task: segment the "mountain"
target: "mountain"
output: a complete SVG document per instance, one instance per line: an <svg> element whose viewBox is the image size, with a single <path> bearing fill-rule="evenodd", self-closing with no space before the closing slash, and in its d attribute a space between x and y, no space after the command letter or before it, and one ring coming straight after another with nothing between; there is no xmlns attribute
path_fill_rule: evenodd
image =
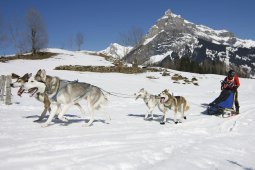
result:
<svg viewBox="0 0 255 170"><path fill-rule="evenodd" d="M200 63L206 60L213 61L220 61L225 63L229 67L241 68L239 69L246 73L250 73L254 75L255 71L255 41L249 40L243 40L236 37L233 33L226 30L215 30L202 25L197 25L184 19L180 16L175 14L168 10L163 17L158 20L155 25L151 27L148 33L142 42L135 47L133 49L130 53L126 55L124 59L129 62L133 62L136 58L139 64L147 65L156 63L163 66L165 61L172 61L177 58L188 57L193 61Z"/></svg>
<svg viewBox="0 0 255 170"><path fill-rule="evenodd" d="M98 52L98 53L102 53L102 54L115 58L123 58L126 54L130 52L133 47L127 47L120 45L116 43L112 43L111 45L104 50Z"/></svg>

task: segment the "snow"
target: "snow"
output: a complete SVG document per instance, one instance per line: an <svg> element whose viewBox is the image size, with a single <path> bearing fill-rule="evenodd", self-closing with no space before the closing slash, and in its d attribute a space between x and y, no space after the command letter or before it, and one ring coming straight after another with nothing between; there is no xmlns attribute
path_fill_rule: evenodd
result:
<svg viewBox="0 0 255 170"><path fill-rule="evenodd" d="M122 58L128 53L132 50L133 47L128 46L128 47L123 46L116 43L112 43L111 45L104 50L98 52L98 53L102 53L106 55L111 56L115 58Z"/></svg>
<svg viewBox="0 0 255 170"><path fill-rule="evenodd" d="M106 117L101 113L97 113L92 127L81 127L88 118L88 114L82 115L76 107L72 107L66 116L70 120L67 124L56 119L48 128L42 128L40 123L34 122L43 110L43 104L24 94L21 98L16 95L17 89L13 89L13 104L9 106L0 103L0 116L1 120L0 129L0 169L14 170L19 169L59 169L66 170L75 169L134 170L150 170L176 169L180 170L217 169L229 169L234 170L255 169L255 136L253 130L255 126L255 107L254 103L255 97L255 83L253 79L246 79L240 78L241 85L239 89L239 95L241 114L230 118L222 118L214 116L209 116L202 114L206 109L202 104L210 102L220 94L220 81L225 77L217 75L209 75L195 74L170 70L171 75L178 73L189 78L197 77L199 86L188 84L175 84L170 77L163 77L158 73L131 74L78 72L54 70L55 66L67 64L92 65L112 65L99 56L92 56L77 52L67 52L50 59L38 60L18 60L0 64L0 75L15 73L22 75L27 72L35 73L39 68L45 68L48 74L70 80L79 79L80 82L87 82L102 88L107 91L132 95L140 89L144 88L153 94L159 94L163 89L168 89L176 95L181 95L186 98L190 106L187 117L188 119L177 125L173 123L173 111L169 111L166 125L159 125L162 114L158 109L153 112L156 118L150 122L143 119L146 109L145 105L142 100L136 100L132 98L122 98L114 96L109 96L109 102L104 110L110 114L112 119L109 123L104 121ZM147 79L148 75L158 77L160 79ZM86 110L85 102L81 102L82 106Z"/></svg>
<svg viewBox="0 0 255 170"><path fill-rule="evenodd" d="M11 62L5 63L0 63L0 71L1 75L5 75L14 72L22 75L23 74L29 72L34 73L39 69L45 69L46 71L55 72L60 72L58 71L53 69L58 66L63 65L90 65L101 66L99 65L108 66L112 66L113 64L107 61L102 57L92 55L88 55L81 52L77 52L67 51L59 49L55 50L56 49L47 49L47 51L57 53L61 53L52 58L41 60L42 61L36 60L15 60Z"/></svg>
<svg viewBox="0 0 255 170"><path fill-rule="evenodd" d="M224 29L222 30L215 30L203 25L197 25L197 27L200 31L205 32L213 32L213 33L218 35L219 34L223 33L228 32L228 31Z"/></svg>
<svg viewBox="0 0 255 170"><path fill-rule="evenodd" d="M229 32L226 30L215 30L206 26L202 25L196 25L197 30L198 29L195 33L196 35L201 36L208 39L211 39L213 43L218 44L230 45L227 43L231 37L226 36L226 37L221 36L220 34ZM255 47L255 41L251 40L244 40L237 38L235 39L237 40L233 46L236 47L243 47L248 48Z"/></svg>
<svg viewBox="0 0 255 170"><path fill-rule="evenodd" d="M149 63L156 63L162 61L165 57L170 55L171 57L172 51L168 51L168 52L164 54L151 56L148 62Z"/></svg>
<svg viewBox="0 0 255 170"><path fill-rule="evenodd" d="M251 40L246 40L238 39L237 37L237 42L233 45L236 47L243 47L248 48L255 47L255 41Z"/></svg>
<svg viewBox="0 0 255 170"><path fill-rule="evenodd" d="M145 45L146 45L154 39L158 34L157 34L152 37L145 39L144 43L142 44Z"/></svg>
<svg viewBox="0 0 255 170"><path fill-rule="evenodd" d="M196 25L196 26L198 30L194 33L198 36L204 37L205 38L216 44L223 44L228 45L230 44L226 43L231 37L226 37L220 36L221 33L228 32L227 30L214 30L206 26L202 25Z"/></svg>
<svg viewBox="0 0 255 170"><path fill-rule="evenodd" d="M168 17L169 16L165 15L160 19L168 19Z"/></svg>
<svg viewBox="0 0 255 170"><path fill-rule="evenodd" d="M167 19L169 16L175 18L176 17L181 18L181 15L177 15L173 13L172 13L170 9L168 9L165 13L165 15L160 19Z"/></svg>
<svg viewBox="0 0 255 170"><path fill-rule="evenodd" d="M212 40L212 43L220 45L220 43L218 41ZM225 43L225 45L226 45L226 44Z"/></svg>
<svg viewBox="0 0 255 170"><path fill-rule="evenodd" d="M71 55L77 53L74 51L69 51L64 49L52 48L47 48L40 51L49 52L63 54L67 54Z"/></svg>

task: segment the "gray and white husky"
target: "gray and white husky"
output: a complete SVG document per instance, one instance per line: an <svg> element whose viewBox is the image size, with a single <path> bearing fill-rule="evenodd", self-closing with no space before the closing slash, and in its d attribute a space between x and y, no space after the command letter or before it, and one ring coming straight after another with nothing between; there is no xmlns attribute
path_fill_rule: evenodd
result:
<svg viewBox="0 0 255 170"><path fill-rule="evenodd" d="M19 89L17 93L18 96L21 96L23 93L25 89L23 87L26 81L27 83L29 79L32 75L32 73L27 73L22 76L22 77L14 73L12 73L12 78L13 82L10 84L12 88L18 88L19 86ZM49 112L51 111L50 104L48 97L45 93L41 93L34 91L35 93L31 96L33 96L39 101L44 103L44 109L40 116L38 120L34 120L37 121L42 121L45 116L48 110ZM75 103L75 105L79 108L82 113L85 113L84 109L81 107L79 103ZM46 77L47 81L51 80L52 78L52 77L47 75ZM41 74L41 70L39 70L36 75L40 75ZM48 88L50 89L52 86Z"/></svg>
<svg viewBox="0 0 255 170"><path fill-rule="evenodd" d="M50 101L52 105L57 106L52 108L52 110L48 119L41 127L47 127L51 122L56 113L59 111L61 106L63 106L58 116L59 119L63 121L68 121L63 116L68 110L71 106L76 104L83 99L86 99L87 101L88 110L90 114L90 119L86 126L90 126L94 120L94 111L97 110L108 101L107 97L104 94L100 88L87 83L80 82L76 81L70 82L61 80L57 77L53 77L47 76L45 70L39 70L35 76L29 78L28 82L24 83L24 88L32 95L36 93L43 93L47 94ZM111 116L108 115L109 121Z"/></svg>
<svg viewBox="0 0 255 170"><path fill-rule="evenodd" d="M163 105L165 104L160 103L160 97L156 95L153 95L149 93L143 88L141 89L136 93L135 92L136 100L140 98L144 100L145 103L148 108L147 113L145 115L144 119L147 119L149 114L151 114L151 118L153 119L153 114L152 112L157 106L158 108L164 115L165 118L166 113L168 109L168 108Z"/></svg>

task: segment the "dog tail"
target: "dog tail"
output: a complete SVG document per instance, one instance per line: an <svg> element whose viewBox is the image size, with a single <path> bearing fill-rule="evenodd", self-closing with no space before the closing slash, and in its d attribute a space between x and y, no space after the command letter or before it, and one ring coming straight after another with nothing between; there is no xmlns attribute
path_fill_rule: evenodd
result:
<svg viewBox="0 0 255 170"><path fill-rule="evenodd" d="M102 92L102 97L101 101L102 105L104 105L108 104L109 101L107 96L103 93Z"/></svg>
<svg viewBox="0 0 255 170"><path fill-rule="evenodd" d="M109 101L107 97L102 91L100 88L100 90L101 94L99 99L95 104L97 110L101 108L102 106L106 105Z"/></svg>
<svg viewBox="0 0 255 170"><path fill-rule="evenodd" d="M186 104L185 111L188 111L190 107L191 106L187 105Z"/></svg>

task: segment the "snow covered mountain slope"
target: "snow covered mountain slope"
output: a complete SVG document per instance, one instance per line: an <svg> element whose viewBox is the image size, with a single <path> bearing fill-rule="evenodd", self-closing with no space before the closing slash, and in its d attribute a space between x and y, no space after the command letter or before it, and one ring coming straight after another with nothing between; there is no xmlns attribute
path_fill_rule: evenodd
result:
<svg viewBox="0 0 255 170"><path fill-rule="evenodd" d="M127 61L132 62L135 58L141 64L160 62L167 57L172 60L183 57L184 56L200 63L206 60L217 61L222 61L231 67L238 67L247 73L255 74L255 41L249 40L243 40L236 37L233 33L226 30L215 30L205 26L192 23L175 14L168 10L163 17L158 20L155 25L151 27L143 42L131 51L125 58Z"/></svg>
<svg viewBox="0 0 255 170"><path fill-rule="evenodd" d="M83 53L85 52L76 52L59 49L55 49L49 48L44 51L51 52L59 54L52 58L42 60L38 62L38 60L16 60L6 63L0 63L0 71L1 75L4 75L9 74L13 72L21 75L28 72L35 73L39 68L44 69L50 73L48 74L52 74L59 71L53 70L56 66L65 65L85 65L106 66L110 66L114 65L110 62L99 56L91 55L87 55ZM9 69L6 69L5 65L8 65Z"/></svg>
<svg viewBox="0 0 255 170"><path fill-rule="evenodd" d="M199 86L191 84L173 83L170 77L166 77L157 72L150 72L139 74L102 73L80 72L53 70L57 65L66 64L103 65L112 65L101 57L86 55L76 52L68 52L60 54L53 58L38 61L26 60L18 60L0 64L0 73L5 75L13 72L21 75L27 72L35 73L39 69L44 68L49 75L58 76L64 79L90 83L110 92L122 93L132 95L143 87L153 94L159 94L163 89L168 89L176 95L181 95L185 97L190 105L190 109L187 113L187 119L176 125L173 121L173 111L168 112L166 125L159 125L162 114L157 108L154 112L155 120L145 121L146 106L142 100L135 100L135 98L122 98L109 95L109 102L104 110L110 114L112 119L110 122L105 121L105 116L101 113L96 113L94 125L90 127L82 127L84 121L88 121L88 114L82 116L77 107L72 107L65 116L69 119L68 124L55 119L50 127L42 128L40 123L34 122L39 116L43 109L43 104L25 94L21 98L16 95L17 89L13 89L13 104L8 106L4 105L0 102L0 169L14 170L19 169L48 169L55 169L68 170L72 169L109 170L158 170L173 169L184 170L221 169L242 170L255 169L254 155L255 151L255 136L253 130L255 126L255 107L254 103L255 97L255 82L251 79L240 79L241 85L239 89L240 110L241 114L230 118L222 118L203 114L206 109L203 104L210 102L220 94L220 81L225 77L217 75L205 75L169 70L171 75L177 73L189 78L197 77ZM81 102L82 107L87 110L86 102ZM147 76L159 77L157 79L148 79Z"/></svg>
<svg viewBox="0 0 255 170"><path fill-rule="evenodd" d="M97 52L99 53L106 54L104 55L110 56L114 58L123 58L126 54L130 52L133 47L127 47L120 45L116 43L112 43L111 45L104 50Z"/></svg>

